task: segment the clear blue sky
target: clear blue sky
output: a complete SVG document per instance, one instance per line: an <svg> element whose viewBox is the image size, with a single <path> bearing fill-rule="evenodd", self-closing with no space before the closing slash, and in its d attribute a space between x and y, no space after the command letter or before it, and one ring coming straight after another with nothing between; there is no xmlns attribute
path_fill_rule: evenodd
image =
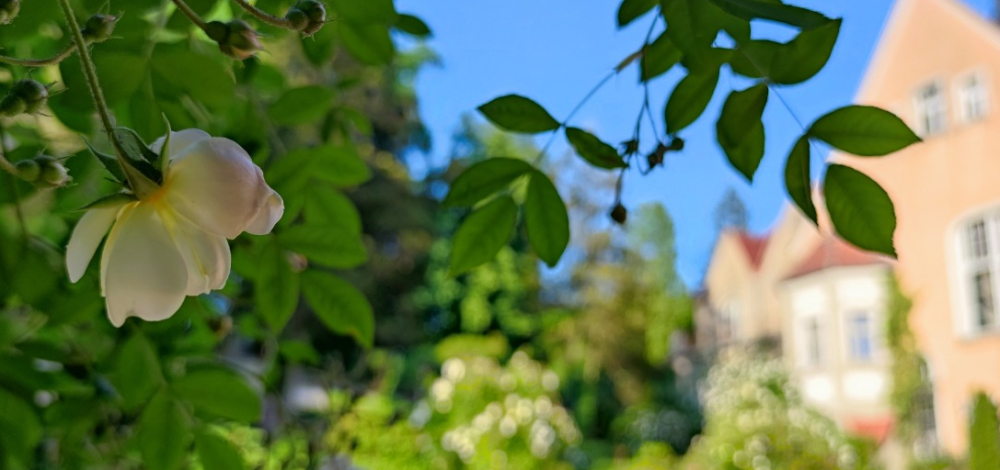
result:
<svg viewBox="0 0 1000 470"><path fill-rule="evenodd" d="M434 138L433 161L442 162L448 153L450 138L462 115L495 97L511 92L526 95L541 103L558 119L563 119L581 99L616 64L640 45L653 16L647 15L620 32L614 23L619 0L397 0L398 10L417 14L431 26L435 36L428 44L441 55L443 66L423 70L416 81L421 113ZM634 171L626 176L625 204L632 208L653 200L663 203L674 220L677 232L678 270L689 287L699 286L714 240L713 210L727 188L733 186L749 206L751 232L767 232L787 203L782 183L782 161L802 129L784 106L772 96L763 118L768 132L765 156L752 187L731 169L715 143L714 127L725 93L719 92L702 119L682 134L688 145L683 153L669 156L667 166L643 177ZM801 121L808 123L826 111L851 102L890 9L892 0L788 0L794 4L814 8L830 16L844 18L840 40L828 65L821 74L804 84L779 90ZM634 66L611 81L577 114L571 124L592 130L610 143L629 139L642 98ZM679 76L669 74L651 83L652 114L662 121L663 104ZM789 32L779 27L763 24L754 27L754 37L787 38ZM982 13L992 15L994 0L965 0ZM559 155L567 149L560 138L549 153ZM743 86L723 77L719 87Z"/></svg>

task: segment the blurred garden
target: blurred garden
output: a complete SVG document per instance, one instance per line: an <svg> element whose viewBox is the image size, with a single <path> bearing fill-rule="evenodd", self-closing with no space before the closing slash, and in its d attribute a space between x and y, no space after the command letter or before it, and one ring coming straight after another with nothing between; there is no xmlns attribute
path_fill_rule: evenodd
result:
<svg viewBox="0 0 1000 470"><path fill-rule="evenodd" d="M652 35L611 74L640 66L643 83L682 62L692 76L667 119L669 134L654 135L648 126L612 145L554 118L528 99L510 94L460 116L451 142L431 141L414 81L423 68L448 61L425 42L434 30L413 12L398 11L391 0L257 0L0 0L0 150L8 163L0 174L0 469L11 469L289 469L596 469L875 469L873 442L849 436L803 403L778 357L754 349L705 358L694 349L694 295L676 272L675 228L668 210L658 203L625 207L618 169L631 165L650 172L685 145L678 132L697 119L714 92L722 64L757 79L745 61L719 56L698 30L662 40ZM739 10L742 4L785 5L755 0L712 1L713 34L726 31L738 41L751 18L785 22L802 29L807 57L823 56L821 14L797 8L781 13ZM731 117L719 119L735 169L753 174L763 86L734 94ZM526 134L563 129L576 154L553 154ZM181 182L199 151L240 161L215 173L208 169ZM852 243L884 252L884 233L869 233L858 221L842 226ZM433 148L449 152L448 162L415 176L407 160ZM616 20L623 26L656 7L656 1L626 0ZM256 184L252 210L216 234L211 225L236 214L250 185ZM719 228L746 222L745 208L731 200L719 211ZM777 62L771 82L798 82L812 75ZM794 202L812 208L808 181L788 183ZM82 239L99 215L109 211L103 232ZM900 130L881 113L875 121L890 133ZM139 226L146 207L159 225Z"/></svg>

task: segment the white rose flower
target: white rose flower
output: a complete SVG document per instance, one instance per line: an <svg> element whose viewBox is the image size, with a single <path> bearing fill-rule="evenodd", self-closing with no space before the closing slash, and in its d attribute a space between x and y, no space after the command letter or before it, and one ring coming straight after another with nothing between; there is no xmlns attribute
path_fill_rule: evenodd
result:
<svg viewBox="0 0 1000 470"><path fill-rule="evenodd" d="M137 201L91 209L80 220L74 229L67 247L66 260L70 280L75 283L82 277L102 238L110 231L101 258L100 278L102 295L106 300L107 314L112 324L119 328L130 315L154 322L167 319L179 309L185 297L203 294L224 286L230 272L231 254L226 238L233 239L243 232L260 235L269 233L284 212L283 199L265 183L262 172L239 145L229 139L213 137L196 128L171 133L168 148L168 162L160 189ZM154 152L160 153L164 139L160 138L151 146Z"/></svg>

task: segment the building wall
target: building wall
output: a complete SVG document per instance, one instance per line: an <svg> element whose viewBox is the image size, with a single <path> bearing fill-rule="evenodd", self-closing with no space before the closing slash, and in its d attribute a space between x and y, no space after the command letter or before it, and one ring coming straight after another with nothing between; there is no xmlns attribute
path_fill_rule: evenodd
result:
<svg viewBox="0 0 1000 470"><path fill-rule="evenodd" d="M1000 399L1000 335L966 336L959 326L959 316L964 314L954 287L953 224L971 209L1000 201L1000 114L996 99L1000 77L1000 33L996 27L955 0L899 0L856 101L887 107L916 127L915 90L932 80L939 80L945 87L948 107L946 131L926 138L925 142L883 159L865 159L836 155L832 157L867 172L885 188L895 203L898 222L895 241L899 257L897 271L904 291L914 298L911 325L928 362L935 391L939 436L947 450L958 455L966 453L967 405L973 393L981 389ZM987 86L990 112L984 120L967 124L959 122L955 90L958 79L975 70L983 72Z"/></svg>
<svg viewBox="0 0 1000 470"><path fill-rule="evenodd" d="M834 267L785 281L782 292L784 312L783 345L784 356L806 402L827 414L843 428L850 429L853 422L860 418L882 418L892 415L887 400L889 389L889 356L882 341L886 296L886 281L890 268L887 264L849 267ZM849 350L849 319L856 312L864 312L869 316L872 353L870 360L860 361L851 358ZM809 358L812 340L806 332L806 324L814 319L819 322L821 362L812 364Z"/></svg>

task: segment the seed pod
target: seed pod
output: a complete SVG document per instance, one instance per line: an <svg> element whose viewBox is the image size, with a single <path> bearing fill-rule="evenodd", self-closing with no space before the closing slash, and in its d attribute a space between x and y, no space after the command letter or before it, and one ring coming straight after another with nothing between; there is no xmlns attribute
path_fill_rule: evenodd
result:
<svg viewBox="0 0 1000 470"><path fill-rule="evenodd" d="M627 209L620 203L616 203L616 204L609 214L612 220L616 223L620 225L625 225L627 218Z"/></svg>
<svg viewBox="0 0 1000 470"><path fill-rule="evenodd" d="M257 34L250 25L241 20L232 20L227 23L223 23L215 21L206 24L206 34L217 43L221 52L234 59L241 60L247 59L262 48Z"/></svg>
<svg viewBox="0 0 1000 470"><path fill-rule="evenodd" d="M70 181L67 169L57 160L49 156L44 155L40 155L34 158L40 167L40 177L34 183L40 187L58 187L63 186Z"/></svg>
<svg viewBox="0 0 1000 470"><path fill-rule="evenodd" d="M81 33L88 42L97 43L104 42L112 36L118 18L112 15L96 14L87 20Z"/></svg>
<svg viewBox="0 0 1000 470"><path fill-rule="evenodd" d="M18 14L20 9L21 0L0 0L0 24L10 24Z"/></svg>
<svg viewBox="0 0 1000 470"><path fill-rule="evenodd" d="M41 168L38 162L33 159L26 159L15 162L16 174L18 178L28 182L33 182L37 181L41 173Z"/></svg>

